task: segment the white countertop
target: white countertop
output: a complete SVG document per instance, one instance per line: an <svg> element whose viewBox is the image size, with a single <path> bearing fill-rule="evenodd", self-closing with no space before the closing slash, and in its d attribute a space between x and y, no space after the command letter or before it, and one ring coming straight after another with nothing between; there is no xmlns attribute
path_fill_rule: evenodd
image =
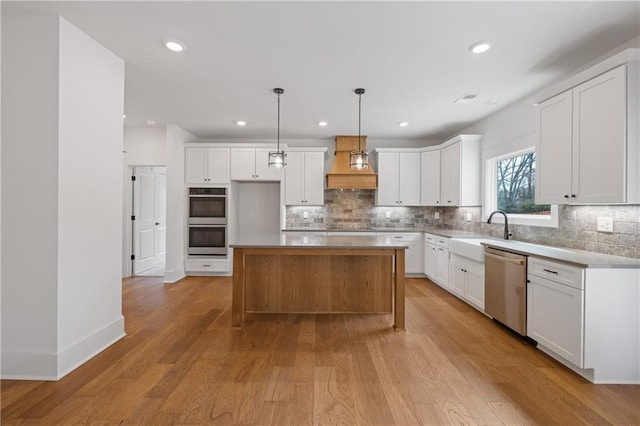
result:
<svg viewBox="0 0 640 426"><path fill-rule="evenodd" d="M236 242L229 246L233 248L310 248L333 249L378 249L382 248L403 249L407 249L408 245L400 243L395 239L382 236L309 236L287 235L271 235L267 236L256 236L241 238Z"/></svg>
<svg viewBox="0 0 640 426"><path fill-rule="evenodd" d="M497 240L493 241L482 241L482 245L529 256L534 256L588 268L640 268L640 259L630 258L572 249L546 246L509 240Z"/></svg>

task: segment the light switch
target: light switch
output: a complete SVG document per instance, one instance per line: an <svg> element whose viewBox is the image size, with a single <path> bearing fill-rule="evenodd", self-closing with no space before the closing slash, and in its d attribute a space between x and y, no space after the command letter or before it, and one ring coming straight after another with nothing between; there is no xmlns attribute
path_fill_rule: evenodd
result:
<svg viewBox="0 0 640 426"><path fill-rule="evenodd" d="M308 218L308 213L309 212L305 211L303 213L303 218L306 219Z"/></svg>
<svg viewBox="0 0 640 426"><path fill-rule="evenodd" d="M597 220L597 230L598 232L602 232L613 233L613 218L611 217L598 217Z"/></svg>
<svg viewBox="0 0 640 426"><path fill-rule="evenodd" d="M440 217L440 213L439 212L435 212L434 214L434 218L437 219L441 218Z"/></svg>
<svg viewBox="0 0 640 426"><path fill-rule="evenodd" d="M392 218L391 217L391 213L390 211L386 211L385 213L385 217L388 219Z"/></svg>
<svg viewBox="0 0 640 426"><path fill-rule="evenodd" d="M467 212L466 215L466 220L467 222L471 222L472 220L472 214L471 212Z"/></svg>

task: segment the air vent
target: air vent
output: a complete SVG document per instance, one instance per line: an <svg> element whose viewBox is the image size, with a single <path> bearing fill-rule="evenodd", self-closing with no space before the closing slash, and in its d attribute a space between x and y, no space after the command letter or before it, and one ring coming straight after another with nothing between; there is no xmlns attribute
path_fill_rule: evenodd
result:
<svg viewBox="0 0 640 426"><path fill-rule="evenodd" d="M478 97L478 95L476 94L465 94L459 98L454 102L457 103L462 103L460 104L468 103Z"/></svg>

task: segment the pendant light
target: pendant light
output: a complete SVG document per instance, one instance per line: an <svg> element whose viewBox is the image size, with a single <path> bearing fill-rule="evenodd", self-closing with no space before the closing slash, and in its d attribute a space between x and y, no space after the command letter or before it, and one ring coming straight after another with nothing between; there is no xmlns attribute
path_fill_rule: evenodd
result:
<svg viewBox="0 0 640 426"><path fill-rule="evenodd" d="M358 151L352 151L350 155L350 168L356 170L360 170L369 168L368 153L361 149L361 97L365 92L365 88L358 88L354 91L358 96L358 108L359 112L358 121Z"/></svg>
<svg viewBox="0 0 640 426"><path fill-rule="evenodd" d="M284 90L281 88L276 88L272 90L277 96L278 113L277 116L277 147L276 151L270 151L269 153L268 166L270 167L281 168L287 165L285 161L286 155L283 150L281 151L279 146L280 126L280 95L284 93Z"/></svg>

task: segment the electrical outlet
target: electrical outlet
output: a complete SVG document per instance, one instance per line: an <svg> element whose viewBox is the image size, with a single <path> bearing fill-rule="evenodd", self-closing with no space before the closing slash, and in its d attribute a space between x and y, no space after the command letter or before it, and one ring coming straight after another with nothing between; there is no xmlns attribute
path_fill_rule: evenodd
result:
<svg viewBox="0 0 640 426"><path fill-rule="evenodd" d="M303 218L306 219L308 218L308 213L309 212L305 211L303 213Z"/></svg>
<svg viewBox="0 0 640 426"><path fill-rule="evenodd" d="M466 220L467 222L471 222L472 220L472 214L471 212L467 212L466 215Z"/></svg>
<svg viewBox="0 0 640 426"><path fill-rule="evenodd" d="M249 217L253 218L255 216L255 212L254 211L250 211L249 213Z"/></svg>
<svg viewBox="0 0 640 426"><path fill-rule="evenodd" d="M440 217L440 213L439 212L435 212L434 214L434 218L437 219L441 218Z"/></svg>
<svg viewBox="0 0 640 426"><path fill-rule="evenodd" d="M386 211L385 213L385 217L388 219L392 218L391 217L391 213L390 211Z"/></svg>
<svg viewBox="0 0 640 426"><path fill-rule="evenodd" d="M597 220L597 230L598 232L602 232L613 233L613 218L611 217L598 217Z"/></svg>

